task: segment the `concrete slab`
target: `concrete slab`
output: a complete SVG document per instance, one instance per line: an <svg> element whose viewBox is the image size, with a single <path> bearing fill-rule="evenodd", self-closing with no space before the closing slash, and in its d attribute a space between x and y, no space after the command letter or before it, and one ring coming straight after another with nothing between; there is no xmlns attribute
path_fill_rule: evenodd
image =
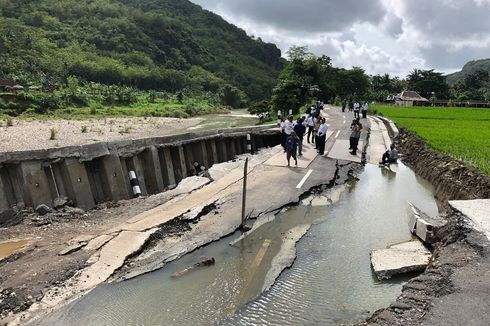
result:
<svg viewBox="0 0 490 326"><path fill-rule="evenodd" d="M330 158L356 162L360 163L361 159L362 149L364 145L364 141L360 141L358 145L359 150L357 151L357 155L350 154L349 149L349 140L337 139L334 144L330 151L329 151L327 156Z"/></svg>
<svg viewBox="0 0 490 326"><path fill-rule="evenodd" d="M387 249L375 250L371 252L371 262L375 273L380 280L384 279L388 279L395 275L404 273L424 270L428 264L431 256L431 253L425 248L421 242L417 240L394 245Z"/></svg>
<svg viewBox="0 0 490 326"><path fill-rule="evenodd" d="M369 145L367 149L367 155L366 153L367 162L373 164L378 164L381 160L383 155L387 148L386 141L382 132L379 119L376 119L372 117L369 117L371 129L370 136L370 140Z"/></svg>
<svg viewBox="0 0 490 326"><path fill-rule="evenodd" d="M475 200L465 200L449 201L449 205L455 210L461 213L467 217L470 221L475 229L485 234L488 239L490 239L490 199L477 199Z"/></svg>
<svg viewBox="0 0 490 326"><path fill-rule="evenodd" d="M113 239L114 237L115 236L103 234L91 240L83 249L84 250L97 250L99 249L109 241Z"/></svg>

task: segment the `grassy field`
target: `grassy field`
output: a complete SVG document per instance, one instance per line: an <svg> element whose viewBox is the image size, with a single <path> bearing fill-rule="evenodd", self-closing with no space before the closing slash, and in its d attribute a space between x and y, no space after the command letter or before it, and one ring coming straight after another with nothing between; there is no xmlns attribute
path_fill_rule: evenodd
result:
<svg viewBox="0 0 490 326"><path fill-rule="evenodd" d="M376 112L396 122L398 126L406 128L414 132L426 141L434 148L442 152L472 165L478 168L489 176L490 174L490 109L460 108L427 108L423 107L411 108L400 108L391 106L377 105L370 107Z"/></svg>

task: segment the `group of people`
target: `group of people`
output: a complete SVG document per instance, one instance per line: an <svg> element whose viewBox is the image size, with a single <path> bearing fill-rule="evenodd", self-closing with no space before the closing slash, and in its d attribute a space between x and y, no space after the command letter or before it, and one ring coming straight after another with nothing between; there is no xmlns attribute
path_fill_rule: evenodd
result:
<svg viewBox="0 0 490 326"><path fill-rule="evenodd" d="M302 157L304 135L307 134L307 142L315 144L316 149L320 156L324 154L327 129L326 119L310 112L310 113L306 119L300 116L295 122L290 114L286 120L281 119L280 125L281 131L281 142L285 152L287 153L287 158L288 166L290 166L290 161L291 157L295 160L295 164L297 167L297 155Z"/></svg>
<svg viewBox="0 0 490 326"><path fill-rule="evenodd" d="M366 101L362 106L358 101L354 101L351 99L348 104L348 108L349 112L353 112L354 114L354 119L360 118L360 114L362 113L362 118L366 118L369 107L368 103ZM347 103L346 99L342 99L342 112L346 112L345 111L347 107Z"/></svg>
<svg viewBox="0 0 490 326"><path fill-rule="evenodd" d="M296 167L298 165L297 156L302 156L304 135L307 134L307 143L315 144L315 148L320 155L323 155L325 150L326 136L328 128L325 118L321 117L320 113L323 108L323 102L317 102L317 106L312 106L306 109L308 114L306 118L301 117L294 121L292 114L286 119L282 118L280 123L281 133L281 143L287 155L287 162L290 167L291 156L294 159ZM354 119L351 124L350 145L349 150L352 155L357 155L358 147L361 134L363 127L361 123L359 114L360 106L358 102L355 103L351 100L349 104L349 110L354 112ZM389 149L384 153L380 164L392 163L396 163L399 155L392 144ZM366 118L368 107L366 102L362 107L362 117ZM342 110L345 112L346 100L342 100ZM352 110L350 108L352 103Z"/></svg>

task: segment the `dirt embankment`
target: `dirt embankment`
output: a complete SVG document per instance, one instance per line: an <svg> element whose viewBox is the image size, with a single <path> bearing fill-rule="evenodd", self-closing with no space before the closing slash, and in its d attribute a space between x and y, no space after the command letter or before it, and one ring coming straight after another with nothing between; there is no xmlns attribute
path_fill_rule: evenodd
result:
<svg viewBox="0 0 490 326"><path fill-rule="evenodd" d="M460 200L483 199L490 198L490 178L475 168L469 166L462 162L441 153L433 149L426 143L412 132L402 128L396 142L399 149L403 156L403 162L414 170L416 174L422 177L428 181L435 187L436 197L447 209L447 200Z"/></svg>

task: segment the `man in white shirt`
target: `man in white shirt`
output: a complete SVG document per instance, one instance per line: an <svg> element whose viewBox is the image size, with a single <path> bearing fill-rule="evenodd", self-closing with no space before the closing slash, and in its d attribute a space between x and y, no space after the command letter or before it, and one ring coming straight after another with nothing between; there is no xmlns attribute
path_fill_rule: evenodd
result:
<svg viewBox="0 0 490 326"><path fill-rule="evenodd" d="M290 135L294 128L295 124L295 122L293 122L293 116L288 116L288 119L284 122L284 126L283 128L284 132L286 135L286 137Z"/></svg>
<svg viewBox="0 0 490 326"><path fill-rule="evenodd" d="M315 136L314 129L317 120L314 116L310 114L307 119L306 121L306 125L308 129L307 140L308 143L310 143L310 134L311 136L311 143L315 144L314 143Z"/></svg>
<svg viewBox="0 0 490 326"><path fill-rule="evenodd" d="M327 129L328 129L325 118L322 118L321 121L318 132L318 142L317 147L318 145L318 151L320 155L323 155L324 154L326 138Z"/></svg>

